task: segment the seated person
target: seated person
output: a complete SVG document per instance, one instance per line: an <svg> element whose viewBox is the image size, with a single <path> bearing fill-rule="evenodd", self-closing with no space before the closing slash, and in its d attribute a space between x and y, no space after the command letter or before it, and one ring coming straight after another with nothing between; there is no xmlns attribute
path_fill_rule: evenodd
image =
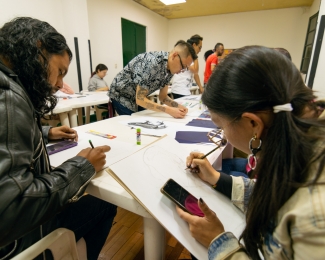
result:
<svg viewBox="0 0 325 260"><path fill-rule="evenodd" d="M106 76L108 69L106 65L102 64L98 64L96 67L95 71L93 72L89 81L88 88L89 91L108 91L109 89L108 85L103 78Z"/></svg>
<svg viewBox="0 0 325 260"><path fill-rule="evenodd" d="M281 53L269 48L258 46L247 46L232 52L216 69L210 78L201 99L211 113L212 121L222 129L229 142L235 147L249 154L249 161L252 170L249 177L256 177L256 180L240 177L233 177L214 170L208 160L201 159L202 153L192 152L186 163L193 173L212 186L215 190L224 194L246 215L246 226L241 236L246 246L241 245L234 235L226 231L215 213L200 199L198 205L206 217L199 217L191 215L178 208L176 208L181 218L188 222L193 237L208 248L209 259L261 259L259 252L267 259L323 259L325 254L325 184L325 171L324 167L325 159L325 119L319 114L324 113L320 102L315 102L316 97L311 89L305 86L299 71L291 61Z"/></svg>
<svg viewBox="0 0 325 260"><path fill-rule="evenodd" d="M105 242L116 214L116 206L90 195L84 196L85 189L90 181L105 164L106 153L110 150L109 146L101 146L83 149L76 155L55 168L51 167L48 154L45 145L50 141L69 139L78 140L78 135L76 131L67 126L55 127L40 127L40 119L53 110L57 103L57 99L53 94L63 86L63 79L67 72L72 58L72 53L67 44L65 38L46 22L26 17L21 17L4 24L0 31L0 78L1 100L0 113L4 115L0 127L0 224L0 259L11 259L59 227L70 229L75 233L76 241L83 237L87 247L87 260L98 259L101 249ZM29 73L35 69L40 73Z"/></svg>

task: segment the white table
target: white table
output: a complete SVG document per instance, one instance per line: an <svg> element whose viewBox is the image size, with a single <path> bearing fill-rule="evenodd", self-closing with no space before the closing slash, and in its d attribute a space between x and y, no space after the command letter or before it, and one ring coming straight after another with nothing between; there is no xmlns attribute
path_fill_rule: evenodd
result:
<svg viewBox="0 0 325 260"><path fill-rule="evenodd" d="M86 123L89 123L90 119L90 107L98 105L109 102L109 98L106 91L104 92L85 92L81 95L75 94L69 96L72 98L59 98L59 101L56 107L54 109L52 113L59 114L60 118L61 124L67 125L71 127L75 127L83 124L82 112L82 108L85 107L86 109ZM77 110L79 116L77 122Z"/></svg>
<svg viewBox="0 0 325 260"><path fill-rule="evenodd" d="M145 258L150 260L163 259L165 251L165 231L163 227L144 209L142 205L135 200L120 184L104 170L97 174L95 178L91 181L87 189L88 193L139 215L143 217L144 221L144 242ZM85 125L74 128L79 132L86 132L90 130L94 130L99 132L116 135L118 139L128 142L135 143L136 139L135 132L129 126L119 123L119 121L129 120L131 118L136 118L138 117L124 116L120 116ZM142 145L148 144L157 139L154 137L142 135L141 141ZM219 150L219 153L214 154L214 160L216 157L221 158ZM185 145L189 149L189 153L193 149ZM207 148L205 145L205 149L211 150L211 146Z"/></svg>

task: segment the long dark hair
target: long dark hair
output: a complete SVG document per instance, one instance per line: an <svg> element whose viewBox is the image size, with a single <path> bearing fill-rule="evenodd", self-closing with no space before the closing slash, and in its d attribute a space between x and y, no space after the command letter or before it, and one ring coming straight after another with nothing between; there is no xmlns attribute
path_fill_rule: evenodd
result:
<svg viewBox="0 0 325 260"><path fill-rule="evenodd" d="M65 38L46 22L27 17L21 17L12 20L4 25L0 30L0 55L8 61L12 67L12 70L17 74L32 102L36 111L43 115L53 110L57 103L57 99L52 95L52 87L48 81L49 65L48 61L52 54L62 55L66 52L69 56L70 60L72 59L72 54L66 42Z"/></svg>
<svg viewBox="0 0 325 260"><path fill-rule="evenodd" d="M199 45L200 41L203 41L203 37L199 36L201 35L196 34L192 36L191 37L191 38L187 40L187 44L188 43L192 45L195 43L197 45Z"/></svg>
<svg viewBox="0 0 325 260"><path fill-rule="evenodd" d="M319 130L324 128L324 120L316 119L305 119L301 118L306 108L311 109L316 109L313 101L315 97L312 90L306 87L298 70L291 61L282 54L269 48L258 46L249 46L237 50L228 55L222 63L216 67L209 80L201 99L211 111L234 121L239 120L244 112L273 111L273 106L291 103L293 112L281 112L274 114L272 126L268 129L267 136L263 142L257 166L253 173L258 178L250 198L246 214L247 225L241 236L244 240L247 251L253 259L260 259L257 249L262 249L263 239L267 233L272 233L276 224L278 211L299 187L314 184L319 177L325 164L324 156L325 156L324 146L315 147L315 142L325 139ZM312 164L316 160L320 163L317 170L315 179L308 183L307 178ZM307 131L312 127L316 131Z"/></svg>
<svg viewBox="0 0 325 260"><path fill-rule="evenodd" d="M96 67L94 72L92 72L91 77L93 77L96 73L104 70L108 70L107 66L103 64L98 64Z"/></svg>

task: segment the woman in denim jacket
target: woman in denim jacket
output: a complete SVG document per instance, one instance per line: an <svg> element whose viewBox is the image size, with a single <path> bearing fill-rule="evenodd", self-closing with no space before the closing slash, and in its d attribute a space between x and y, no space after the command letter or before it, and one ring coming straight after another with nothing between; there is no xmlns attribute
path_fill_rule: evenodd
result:
<svg viewBox="0 0 325 260"><path fill-rule="evenodd" d="M199 205L206 216L202 218L190 215L178 208L179 215L188 222L193 237L208 248L209 259L260 259L262 254L265 259L325 259L325 172L324 119L319 119L319 108L312 90L305 86L300 74L294 64L280 53L266 47L252 46L239 49L229 55L217 68L211 77L202 97L202 101L209 108L213 122L223 129L225 135L230 143L237 148L249 154L254 162L254 170L250 173L255 180L239 177L234 177L215 171L206 159L199 159L203 154L193 152L187 159L187 165L191 167L191 171L231 199L232 203L245 213L247 224L241 236L245 246L241 245L233 234L225 231L216 214L200 199Z"/></svg>

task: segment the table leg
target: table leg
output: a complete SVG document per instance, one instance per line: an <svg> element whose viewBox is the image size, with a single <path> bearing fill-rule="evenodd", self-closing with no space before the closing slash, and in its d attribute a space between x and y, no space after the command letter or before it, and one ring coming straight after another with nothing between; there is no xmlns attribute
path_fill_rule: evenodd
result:
<svg viewBox="0 0 325 260"><path fill-rule="evenodd" d="M77 117L77 113L76 109L71 109L73 110L69 111L69 117L70 123L70 127L76 127L78 126Z"/></svg>
<svg viewBox="0 0 325 260"><path fill-rule="evenodd" d="M165 230L160 224L160 223L153 218L145 218L144 216L143 220L144 226L144 249L145 259L150 260L159 260L164 259L165 253L166 240L165 237Z"/></svg>
<svg viewBox="0 0 325 260"><path fill-rule="evenodd" d="M84 109L86 109L86 119L85 123L88 124L90 123L90 106L88 106Z"/></svg>
<svg viewBox="0 0 325 260"><path fill-rule="evenodd" d="M61 125L65 125L69 127L70 127L70 123L69 119L68 114L67 112L64 112L59 114Z"/></svg>
<svg viewBox="0 0 325 260"><path fill-rule="evenodd" d="M82 107L77 109L78 113L78 126L84 125L83 124L83 120Z"/></svg>

